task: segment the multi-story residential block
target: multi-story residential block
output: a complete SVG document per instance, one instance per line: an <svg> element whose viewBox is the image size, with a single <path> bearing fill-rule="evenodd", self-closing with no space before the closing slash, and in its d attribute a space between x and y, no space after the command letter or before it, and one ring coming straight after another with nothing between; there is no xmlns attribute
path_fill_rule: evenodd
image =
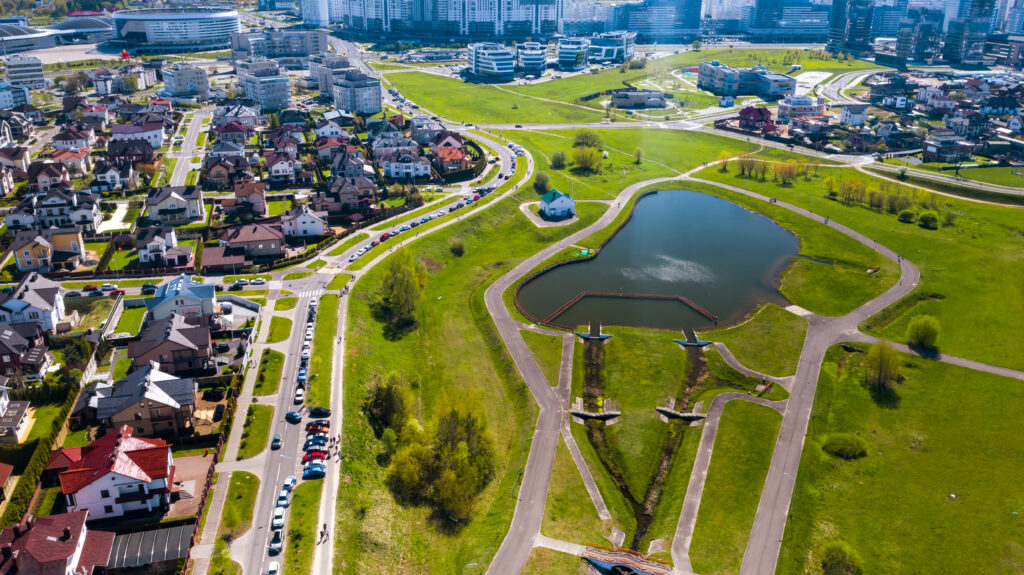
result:
<svg viewBox="0 0 1024 575"><path fill-rule="evenodd" d="M7 71L7 79L12 85L32 89L41 89L46 87L46 82L42 63L40 59L36 57L27 55L17 54L6 58L5 62Z"/></svg>
<svg viewBox="0 0 1024 575"><path fill-rule="evenodd" d="M333 99L333 87L337 80L341 80L346 73L354 69L346 57L329 53L324 53L310 57L309 64L310 76L317 80L319 91L323 94L329 94ZM312 54L315 52L308 52Z"/></svg>
<svg viewBox="0 0 1024 575"><path fill-rule="evenodd" d="M194 97L200 100L208 100L210 91L208 75L205 69L182 62L169 66L165 66L162 71L165 91L172 96L182 98Z"/></svg>
<svg viewBox="0 0 1024 575"><path fill-rule="evenodd" d="M580 37L575 38L565 38L558 41L557 48L557 62L559 69L566 71L573 71L581 69L587 65L590 45L589 39Z"/></svg>
<svg viewBox="0 0 1024 575"><path fill-rule="evenodd" d="M335 78L333 88L333 98L336 107L351 114L366 116L380 113L382 109L381 88L380 78L373 77L351 69L339 78Z"/></svg>
<svg viewBox="0 0 1024 575"><path fill-rule="evenodd" d="M716 60L708 62L701 62L698 69L698 87L712 92L718 95L738 96L743 95L754 95L766 99L777 99L796 92L796 80L792 76L771 72L761 66L756 66L752 68L732 68Z"/></svg>
<svg viewBox="0 0 1024 575"><path fill-rule="evenodd" d="M831 52L835 54L841 52L856 57L871 56L874 52L871 42L871 28L873 17L874 4L873 0L834 0L831 7L827 48Z"/></svg>
<svg viewBox="0 0 1024 575"><path fill-rule="evenodd" d="M24 86L17 86L7 82L0 82L0 107L5 108L13 108L20 105L31 104L32 101L30 89Z"/></svg>
<svg viewBox="0 0 1024 575"><path fill-rule="evenodd" d="M151 189L145 201L147 206L149 219L164 225L185 225L195 220L205 219L206 214L202 191L199 186L169 186Z"/></svg>
<svg viewBox="0 0 1024 575"><path fill-rule="evenodd" d="M329 46L326 30L274 29L265 29L246 32L237 32L232 34L231 45L233 56L236 60L247 60L253 57L276 59L288 68L293 63L302 67L311 55L328 52Z"/></svg>
<svg viewBox="0 0 1024 575"><path fill-rule="evenodd" d="M304 24L314 27L326 27L330 24L328 0L299 0L300 8Z"/></svg>
<svg viewBox="0 0 1024 575"><path fill-rule="evenodd" d="M38 324L43 331L53 331L65 314L65 304L62 290L59 284L40 275L34 271L28 271L13 291L0 295L0 323L13 325L24 324ZM38 241L26 243L19 240L20 232L15 238L12 249L17 248L20 254L29 249L37 258L50 259L57 251L57 245L46 246ZM37 240L47 243L45 238L37 236Z"/></svg>
<svg viewBox="0 0 1024 575"><path fill-rule="evenodd" d="M262 110L280 110L288 107L290 103L291 93L289 77L281 72L279 64L275 61L258 58L254 58L251 62L240 62L236 65L239 81L247 97L257 103Z"/></svg>
<svg viewBox="0 0 1024 575"><path fill-rule="evenodd" d="M513 79L515 70L515 57L511 50L501 44L491 43L478 43L469 45L467 52L469 74L482 81L491 82L508 82Z"/></svg>

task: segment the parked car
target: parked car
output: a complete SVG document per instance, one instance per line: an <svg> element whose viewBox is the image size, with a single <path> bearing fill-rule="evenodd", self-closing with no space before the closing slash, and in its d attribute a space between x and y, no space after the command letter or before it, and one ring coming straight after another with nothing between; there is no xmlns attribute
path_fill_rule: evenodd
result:
<svg viewBox="0 0 1024 575"><path fill-rule="evenodd" d="M271 446L272 450L276 450L281 448L282 444L281 434L275 434L273 438Z"/></svg>
<svg viewBox="0 0 1024 575"><path fill-rule="evenodd" d="M90 284L83 286L83 291L88 292L95 291L99 289L97 286Z"/></svg>
<svg viewBox="0 0 1024 575"><path fill-rule="evenodd" d="M243 285L236 283L231 285L228 289L231 291L239 291L243 289Z"/></svg>
<svg viewBox="0 0 1024 575"><path fill-rule="evenodd" d="M300 368L298 372L298 376L299 380L305 380L307 375L307 369L305 368Z"/></svg>
<svg viewBox="0 0 1024 575"><path fill-rule="evenodd" d="M317 464L312 464L303 469L303 480L319 479L325 477L326 473L326 467L323 465Z"/></svg>
<svg viewBox="0 0 1024 575"><path fill-rule="evenodd" d="M290 476L285 479L283 486L285 489L292 490L296 487L297 481L294 476Z"/></svg>
<svg viewBox="0 0 1024 575"><path fill-rule="evenodd" d="M331 416L331 411L329 408L321 407L312 407L309 413L310 417L315 418L327 418Z"/></svg>
<svg viewBox="0 0 1024 575"><path fill-rule="evenodd" d="M306 359L310 358L310 350L308 346L304 346L304 347L301 353L301 358Z"/></svg>
<svg viewBox="0 0 1024 575"><path fill-rule="evenodd" d="M218 388L210 388L204 391L202 397L204 400L216 402L222 400L225 396L225 389L217 387Z"/></svg>
<svg viewBox="0 0 1024 575"><path fill-rule="evenodd" d="M249 285L249 280L245 278L238 278L235 282L236 285L243 286Z"/></svg>
<svg viewBox="0 0 1024 575"><path fill-rule="evenodd" d="M288 507L290 503L289 491L285 489L280 490L276 505L279 507Z"/></svg>
<svg viewBox="0 0 1024 575"><path fill-rule="evenodd" d="M297 405L301 404L304 400L304 389L300 387L296 390L294 398L294 403Z"/></svg>
<svg viewBox="0 0 1024 575"><path fill-rule="evenodd" d="M264 285L268 282L263 278L257 278L253 280L252 280L251 284L254 285Z"/></svg>
<svg viewBox="0 0 1024 575"><path fill-rule="evenodd" d="M90 296L94 296L98 297L100 296L104 296L105 294L106 293L101 290L94 290L89 293Z"/></svg>
<svg viewBox="0 0 1024 575"><path fill-rule="evenodd" d="M117 289L117 284L105 283L100 288L104 291L109 291Z"/></svg>
<svg viewBox="0 0 1024 575"><path fill-rule="evenodd" d="M67 298L68 297L81 297L82 293L78 291L70 291L65 294Z"/></svg>
<svg viewBox="0 0 1024 575"><path fill-rule="evenodd" d="M230 351L230 345L225 342L221 342L216 344L216 351L219 353L226 353Z"/></svg>
<svg viewBox="0 0 1024 575"><path fill-rule="evenodd" d="M297 423L301 422L301 416L298 412L294 411L290 411L286 413L285 418L289 423L297 424Z"/></svg>
<svg viewBox="0 0 1024 575"><path fill-rule="evenodd" d="M329 453L324 450L312 450L303 455L302 460L303 464L316 460L325 460L329 457Z"/></svg>
<svg viewBox="0 0 1024 575"><path fill-rule="evenodd" d="M267 574L265 575L280 575L280 564L277 562L271 562L268 567Z"/></svg>
<svg viewBox="0 0 1024 575"><path fill-rule="evenodd" d="M156 293L157 289L156 287L149 287L143 286L140 292L144 295L151 295Z"/></svg>
<svg viewBox="0 0 1024 575"><path fill-rule="evenodd" d="M141 285L142 289L145 289L149 288L156 289L158 286L156 284L150 283L145 283Z"/></svg>
<svg viewBox="0 0 1024 575"><path fill-rule="evenodd" d="M315 420L307 422L306 431L309 432L315 428L324 428L329 429L330 425L330 420Z"/></svg>
<svg viewBox="0 0 1024 575"><path fill-rule="evenodd" d="M389 239L391 235L389 232L385 232L380 236L380 240L381 242L385 241Z"/></svg>
<svg viewBox="0 0 1024 575"><path fill-rule="evenodd" d="M319 438L313 438L306 441L303 446L303 451L309 451L313 449L320 450L327 445L327 439L318 437Z"/></svg>
<svg viewBox="0 0 1024 575"><path fill-rule="evenodd" d="M273 555L277 555L281 553L282 548L283 544L282 531L281 529L277 529L273 531L271 539L268 545L270 554Z"/></svg>
<svg viewBox="0 0 1024 575"><path fill-rule="evenodd" d="M348 261L351 262L355 261L357 259L358 255L357 254L353 254L349 257Z"/></svg>
<svg viewBox="0 0 1024 575"><path fill-rule="evenodd" d="M285 512L284 508L280 507L276 507L273 513L272 522L272 528L277 529L283 528L285 521Z"/></svg>

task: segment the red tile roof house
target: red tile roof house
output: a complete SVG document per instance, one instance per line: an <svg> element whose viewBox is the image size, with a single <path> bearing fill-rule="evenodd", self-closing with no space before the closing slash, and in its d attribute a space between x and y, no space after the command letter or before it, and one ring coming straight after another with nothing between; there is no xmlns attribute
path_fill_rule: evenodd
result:
<svg viewBox="0 0 1024 575"><path fill-rule="evenodd" d="M247 125L232 121L214 128L219 140L224 140L246 145L249 139L255 132L254 128Z"/></svg>
<svg viewBox="0 0 1024 575"><path fill-rule="evenodd" d="M261 182L237 182L233 187L234 196L221 201L221 206L226 213L247 214L260 217L266 215L267 211L265 192L265 184Z"/></svg>
<svg viewBox="0 0 1024 575"><path fill-rule="evenodd" d="M89 511L78 511L37 518L28 514L22 522L0 531L0 573L7 575L19 574L64 575L73 573L77 575L88 575L105 572L115 536L113 532L89 530L86 526Z"/></svg>
<svg viewBox="0 0 1024 575"><path fill-rule="evenodd" d="M71 148L73 149L58 150L53 155L53 160L64 165L72 172L83 173L90 171L93 165L90 156L91 152L89 148Z"/></svg>
<svg viewBox="0 0 1024 575"><path fill-rule="evenodd" d="M92 519L99 519L166 511L170 504L175 468L169 443L161 439L133 437L131 428L124 424L120 429L109 432L83 448L60 449L53 452L46 467L51 470L67 466L59 475L59 483L69 511L88 510Z"/></svg>

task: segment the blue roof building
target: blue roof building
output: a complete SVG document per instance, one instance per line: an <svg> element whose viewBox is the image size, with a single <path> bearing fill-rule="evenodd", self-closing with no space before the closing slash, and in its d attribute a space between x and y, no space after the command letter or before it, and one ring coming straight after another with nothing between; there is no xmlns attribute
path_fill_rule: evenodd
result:
<svg viewBox="0 0 1024 575"><path fill-rule="evenodd" d="M207 317L214 312L216 299L214 286L193 281L189 275L181 274L158 287L154 296L145 300L145 304L153 319L160 320L164 319L173 313L177 313L184 317Z"/></svg>

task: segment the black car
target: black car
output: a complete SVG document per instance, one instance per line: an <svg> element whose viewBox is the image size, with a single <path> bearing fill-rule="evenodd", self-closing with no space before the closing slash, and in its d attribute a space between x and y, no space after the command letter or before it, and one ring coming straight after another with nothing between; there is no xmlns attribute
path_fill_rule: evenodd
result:
<svg viewBox="0 0 1024 575"><path fill-rule="evenodd" d="M156 284L150 283L144 283L141 287L143 288L141 289L146 289L150 288L155 289L158 287Z"/></svg>
<svg viewBox="0 0 1024 575"><path fill-rule="evenodd" d="M204 391L202 396L204 400L213 401L218 401L222 400L225 396L225 392L224 388L211 388Z"/></svg>
<svg viewBox="0 0 1024 575"><path fill-rule="evenodd" d="M218 421L222 419L226 408L225 404L218 404L215 408L215 412L213 418L214 421Z"/></svg>
<svg viewBox="0 0 1024 575"><path fill-rule="evenodd" d="M143 286L141 289L141 294L146 295L156 294L157 289L155 286Z"/></svg>
<svg viewBox="0 0 1024 575"><path fill-rule="evenodd" d="M222 343L224 342L216 344L216 351L219 353L226 353L230 351L230 345L227 343Z"/></svg>
<svg viewBox="0 0 1024 575"><path fill-rule="evenodd" d="M223 285L219 284L215 284L214 288L215 290L215 292L222 292L224 288L223 289Z"/></svg>
<svg viewBox="0 0 1024 575"><path fill-rule="evenodd" d="M312 407L309 413L310 417L317 418L326 418L331 416L331 411L329 408L321 407Z"/></svg>
<svg viewBox="0 0 1024 575"><path fill-rule="evenodd" d="M229 287L230 292L231 291L240 291L243 289L243 285L237 283L233 284Z"/></svg>
<svg viewBox="0 0 1024 575"><path fill-rule="evenodd" d="M70 291L66 293L66 297L81 297L82 293L79 291Z"/></svg>
<svg viewBox="0 0 1024 575"><path fill-rule="evenodd" d="M275 529L273 533L272 537L269 543L269 551L271 555L276 555L281 553L283 543L282 534L282 529Z"/></svg>

